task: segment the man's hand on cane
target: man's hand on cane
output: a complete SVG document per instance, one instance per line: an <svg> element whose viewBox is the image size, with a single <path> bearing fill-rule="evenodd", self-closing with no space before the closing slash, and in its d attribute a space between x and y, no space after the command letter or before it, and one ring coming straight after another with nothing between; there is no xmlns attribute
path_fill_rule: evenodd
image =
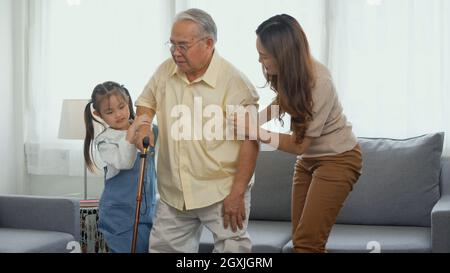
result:
<svg viewBox="0 0 450 273"><path fill-rule="evenodd" d="M152 129L152 122L155 115L155 111L151 109L141 106L137 106L136 113L136 118L134 123L135 127L135 134L133 143L135 144L136 148L142 152L144 151L143 144L143 140L146 136L149 137L150 144L151 148L155 146L154 139L154 135Z"/></svg>
<svg viewBox="0 0 450 273"><path fill-rule="evenodd" d="M136 146L141 152L144 151L143 143L143 139L146 137L149 137L150 145L152 147L154 147L154 137L152 129L151 124L144 123L139 126L136 132L136 134L134 140L135 140L134 143Z"/></svg>

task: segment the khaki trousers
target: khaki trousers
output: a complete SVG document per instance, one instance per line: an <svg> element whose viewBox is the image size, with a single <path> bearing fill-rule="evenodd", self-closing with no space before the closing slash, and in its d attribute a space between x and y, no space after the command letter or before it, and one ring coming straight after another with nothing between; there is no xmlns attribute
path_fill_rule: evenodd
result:
<svg viewBox="0 0 450 273"><path fill-rule="evenodd" d="M358 144L353 150L336 155L311 158L298 159L295 166L293 181L292 196L292 237L294 248L294 252L308 252L321 253L326 252L325 246L332 227L335 223L338 214L342 207L345 200L360 176L362 165L362 153Z"/></svg>
<svg viewBox="0 0 450 273"><path fill-rule="evenodd" d="M149 252L154 253L196 253L199 249L199 243L203 226L212 232L214 240L214 253L246 253L251 252L252 246L250 237L247 231L250 208L251 193L249 188L245 195L245 202L246 218L243 222L244 229L232 232L230 225L226 230L223 226L223 202L219 202L204 208L195 209L186 211L180 211L167 204L160 199L157 205L156 214L150 236L150 243Z"/></svg>

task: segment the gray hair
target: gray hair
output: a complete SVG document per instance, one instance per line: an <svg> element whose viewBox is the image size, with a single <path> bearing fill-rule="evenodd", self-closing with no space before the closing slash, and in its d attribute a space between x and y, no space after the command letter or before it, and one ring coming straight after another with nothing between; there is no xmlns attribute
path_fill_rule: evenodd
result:
<svg viewBox="0 0 450 273"><path fill-rule="evenodd" d="M217 42L217 29L216 25L214 21L210 15L204 11L200 9L193 8L179 13L175 16L174 24L176 22L183 21L187 20L192 21L199 25L202 33L206 35L208 35L215 41L213 42Z"/></svg>

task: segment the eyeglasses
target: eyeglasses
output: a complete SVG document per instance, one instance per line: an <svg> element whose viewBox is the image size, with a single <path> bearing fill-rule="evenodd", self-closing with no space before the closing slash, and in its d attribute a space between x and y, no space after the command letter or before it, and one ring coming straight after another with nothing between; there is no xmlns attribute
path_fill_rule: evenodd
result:
<svg viewBox="0 0 450 273"><path fill-rule="evenodd" d="M173 44L172 42L168 41L166 44L169 49L171 53L173 53L178 49L180 53L184 54L188 52L188 50L194 46L194 45L203 40L207 38L208 37L204 37L200 39L199 39L190 45L184 44Z"/></svg>

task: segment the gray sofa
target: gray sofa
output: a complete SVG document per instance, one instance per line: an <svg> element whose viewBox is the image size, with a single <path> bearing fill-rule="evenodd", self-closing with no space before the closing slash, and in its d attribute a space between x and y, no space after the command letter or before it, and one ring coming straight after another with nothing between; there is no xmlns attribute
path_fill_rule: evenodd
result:
<svg viewBox="0 0 450 273"><path fill-rule="evenodd" d="M79 242L80 238L80 221L79 200L66 198L8 195L0 195L0 253L46 253L69 252L74 248L67 249L69 242Z"/></svg>
<svg viewBox="0 0 450 273"><path fill-rule="evenodd" d="M450 252L450 160L441 157L444 136L443 132L403 140L364 138L358 139L363 151L363 173L344 205L332 230L326 247L328 252ZM255 174L255 183L252 190L251 214L248 228L253 244L253 252L292 252L290 213L290 199L293 168L296 157L279 151L260 153ZM211 252L213 248L213 239L209 230L203 230L199 252Z"/></svg>

